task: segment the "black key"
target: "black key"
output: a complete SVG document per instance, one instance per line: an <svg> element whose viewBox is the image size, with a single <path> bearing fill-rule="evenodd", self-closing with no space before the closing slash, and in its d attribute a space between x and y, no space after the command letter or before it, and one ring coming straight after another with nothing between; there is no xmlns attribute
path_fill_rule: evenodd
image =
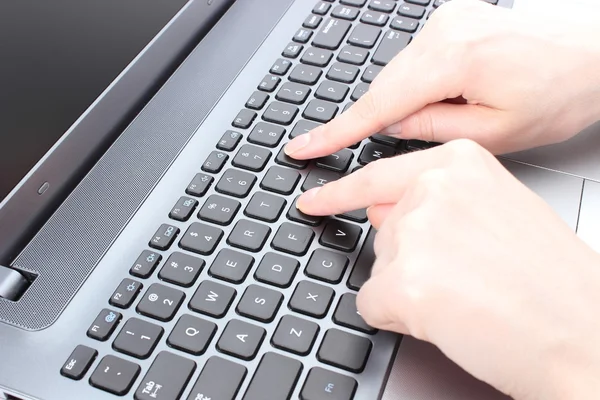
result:
<svg viewBox="0 0 600 400"><path fill-rule="evenodd" d="M339 215L338 216L345 219L356 222L363 223L367 221L368 219L366 208L362 208L362 209L355 210Z"/></svg>
<svg viewBox="0 0 600 400"><path fill-rule="evenodd" d="M259 110L263 108L267 102L270 97L268 94L263 91L255 91L247 101L245 105L248 108L255 110ZM222 149L218 145L217 148ZM231 150L225 149L221 150L225 150L229 151Z"/></svg>
<svg viewBox="0 0 600 400"><path fill-rule="evenodd" d="M349 90L348 86L335 82L326 80L321 83L315 93L315 97L323 100L327 100L339 103L344 100Z"/></svg>
<svg viewBox="0 0 600 400"><path fill-rule="evenodd" d="M257 192L252 197L245 210L245 215L254 218L267 222L276 222L286 205L286 202L283 198L263 192Z"/></svg>
<svg viewBox="0 0 600 400"><path fill-rule="evenodd" d="M240 220L235 225L226 242L231 246L236 247L253 252L257 252L261 250L272 230L267 226L248 220Z"/></svg>
<svg viewBox="0 0 600 400"><path fill-rule="evenodd" d="M317 318L323 318L327 313L334 296L334 290L330 287L307 281L300 281L295 290L289 303L289 307L294 311Z"/></svg>
<svg viewBox="0 0 600 400"><path fill-rule="evenodd" d="M222 318L226 314L236 295L235 289L209 280L203 280L200 284L188 305L191 310L216 318Z"/></svg>
<svg viewBox="0 0 600 400"><path fill-rule="evenodd" d="M137 277L143 278L147 278L152 275L153 272L160 262L163 257L159 254L148 250L144 250L137 259L133 265L130 269L130 274Z"/></svg>
<svg viewBox="0 0 600 400"><path fill-rule="evenodd" d="M223 235L223 231L221 229L204 224L198 223L193 223L188 229L179 244L181 248L190 251L204 255L209 255L213 253Z"/></svg>
<svg viewBox="0 0 600 400"><path fill-rule="evenodd" d="M286 132L284 128L280 126L262 122L256 124L251 133L248 137L248 142L269 147L276 147L284 136Z"/></svg>
<svg viewBox="0 0 600 400"><path fill-rule="evenodd" d="M204 196L210 187L214 179L213 177L202 173L197 173L186 189L187 194L199 197Z"/></svg>
<svg viewBox="0 0 600 400"><path fill-rule="evenodd" d="M286 59L279 58L273 65L270 70L269 72L273 74L280 75L285 75L288 71L292 64L292 62Z"/></svg>
<svg viewBox="0 0 600 400"><path fill-rule="evenodd" d="M349 37L348 43L357 46L367 48L373 48L378 40L381 33L381 29L377 27L371 25L363 24L357 24L354 28Z"/></svg>
<svg viewBox="0 0 600 400"><path fill-rule="evenodd" d="M367 0L340 0L341 4L344 4L359 7L363 7L365 4Z"/></svg>
<svg viewBox="0 0 600 400"><path fill-rule="evenodd" d="M170 218L180 221L187 221L193 213L198 204L197 200L182 195L170 212L169 215Z"/></svg>
<svg viewBox="0 0 600 400"><path fill-rule="evenodd" d="M213 356L207 361L187 399L188 400L235 400L241 385L247 373L247 369L243 366L219 357Z"/></svg>
<svg viewBox="0 0 600 400"><path fill-rule="evenodd" d="M318 216L308 215L301 212L297 207L297 202L298 198L297 196L289 209L286 217L292 221L312 226L318 226L322 221L324 217Z"/></svg>
<svg viewBox="0 0 600 400"><path fill-rule="evenodd" d="M371 64L365 70L361 78L362 81L368 84L372 83L377 76L381 71L383 67L377 65Z"/></svg>
<svg viewBox="0 0 600 400"><path fill-rule="evenodd" d="M275 159L275 162L281 165L297 169L302 169L306 168L309 162L308 160L300 160L294 159L288 156L284 150L285 144L280 150Z"/></svg>
<svg viewBox="0 0 600 400"><path fill-rule="evenodd" d="M285 195L291 194L294 190L300 178L300 175L297 171L277 166L271 166L267 172L260 185L261 188L277 193Z"/></svg>
<svg viewBox="0 0 600 400"><path fill-rule="evenodd" d="M286 82L279 91L276 96L277 100L289 102L295 104L303 104L308 97L311 91L310 87L301 84Z"/></svg>
<svg viewBox="0 0 600 400"><path fill-rule="evenodd" d="M360 11L358 8L345 6L341 5L337 5L333 10L331 14L333 16L332 17L354 21L357 18Z"/></svg>
<svg viewBox="0 0 600 400"><path fill-rule="evenodd" d="M371 141L393 147L396 147L402 143L402 140L399 139L392 136L380 134L374 134L369 138Z"/></svg>
<svg viewBox="0 0 600 400"><path fill-rule="evenodd" d="M107 309L103 309L96 318L88 330L87 335L92 338L101 341L105 341L111 336L122 317L120 313Z"/></svg>
<svg viewBox="0 0 600 400"><path fill-rule="evenodd" d="M315 6L312 11L314 14L323 15L327 14L331 6L331 5L326 2L322 1L319 1Z"/></svg>
<svg viewBox="0 0 600 400"><path fill-rule="evenodd" d="M407 150L411 151L418 150L423 150L435 147L439 145L439 143L430 142L417 140L409 140L406 142L406 146Z"/></svg>
<svg viewBox="0 0 600 400"><path fill-rule="evenodd" d="M333 103L321 100L311 100L307 106L302 114L304 118L324 123L328 122L334 118L339 109L337 105Z"/></svg>
<svg viewBox="0 0 600 400"><path fill-rule="evenodd" d="M269 252L262 259L253 277L258 281L283 288L289 287L300 266L299 262L297 260L275 253Z"/></svg>
<svg viewBox="0 0 600 400"><path fill-rule="evenodd" d="M426 8L421 6L404 3L399 6L398 10L398 14L407 17L418 19L422 18L425 14Z"/></svg>
<svg viewBox="0 0 600 400"><path fill-rule="evenodd" d="M436 8L437 8L443 4L446 4L444 3L451 1L449 0L435 0L433 5L435 9Z"/></svg>
<svg viewBox="0 0 600 400"><path fill-rule="evenodd" d="M113 293L109 301L110 304L116 307L122 308L124 309L130 307L140 292L142 288L142 284L141 283L128 278L123 279L117 288Z"/></svg>
<svg viewBox="0 0 600 400"><path fill-rule="evenodd" d="M326 226L321 236L320 241L322 245L342 251L351 252L355 249L362 233L362 228L356 225L347 223L339 220L331 220Z"/></svg>
<svg viewBox="0 0 600 400"><path fill-rule="evenodd" d="M266 121L272 122L284 125L289 125L294 119L299 111L297 107L292 105L280 102L274 101L267 108L263 114L262 119Z"/></svg>
<svg viewBox="0 0 600 400"><path fill-rule="evenodd" d="M245 144L240 149L232 161L232 164L237 167L246 169L257 172L261 171L267 163L271 156L271 152L269 150L256 146ZM240 177L247 182L250 180L250 174L245 173Z"/></svg>
<svg viewBox="0 0 600 400"><path fill-rule="evenodd" d="M355 102L350 102L345 105L343 110L342 113L346 112L354 103ZM354 145L355 146L350 148L358 148L358 144L361 142L358 143Z"/></svg>
<svg viewBox="0 0 600 400"><path fill-rule="evenodd" d="M195 283L205 264L203 259L179 252L173 252L167 260L158 275L159 279L178 285L185 287L190 287Z"/></svg>
<svg viewBox="0 0 600 400"><path fill-rule="evenodd" d="M356 391L357 385L356 380L348 376L343 375L318 367L314 367L309 372L300 395L302 400L314 400L318 399L341 400L352 400Z"/></svg>
<svg viewBox="0 0 600 400"><path fill-rule="evenodd" d="M303 367L301 362L272 352L268 352L263 356L244 396L242 400L269 400L290 399L300 376Z"/></svg>
<svg viewBox="0 0 600 400"><path fill-rule="evenodd" d="M392 30L386 32L384 36L372 58L372 62L379 65L385 66L402 50L411 42L411 35L405 32L399 32Z"/></svg>
<svg viewBox="0 0 600 400"><path fill-rule="evenodd" d="M317 167L331 170L337 172L345 172L348 168L353 158L353 154L351 150L343 149L339 151L327 156L317 159L316 162Z"/></svg>
<svg viewBox="0 0 600 400"><path fill-rule="evenodd" d="M359 72L360 71L358 67L343 63L337 62L332 65L327 74L327 78L333 80L345 83L352 83L356 78Z"/></svg>
<svg viewBox="0 0 600 400"><path fill-rule="evenodd" d="M292 139L302 134L307 133L321 125L320 123L315 122L301 119L296 123L289 136L291 140Z"/></svg>
<svg viewBox="0 0 600 400"><path fill-rule="evenodd" d="M230 151L234 150L242 139L242 134L238 132L230 130L227 130L223 135L217 144L217 148L224 151ZM247 107L251 108L248 104L252 101L254 102L250 105L257 106L261 100L260 97L264 95L264 102L258 107L261 108L264 103L269 96L264 93L256 91L246 104Z"/></svg>
<svg viewBox="0 0 600 400"><path fill-rule="evenodd" d="M256 176L247 172L234 169L227 169L215 187L218 192L240 198L246 197L254 185L257 179ZM250 153L256 147L249 145L243 145L234 159L234 166L251 169L261 168L258 163L264 164L270 155L268 150L266 156L262 148L257 154L256 152Z"/></svg>
<svg viewBox="0 0 600 400"><path fill-rule="evenodd" d="M240 315L262 322L271 322L274 318L283 300L283 296L280 292L257 285L250 285L247 288L241 298L236 310Z"/></svg>
<svg viewBox="0 0 600 400"><path fill-rule="evenodd" d="M116 395L122 396L128 393L140 372L141 368L136 364L111 355L106 355L100 362L91 376L89 381L92 386Z"/></svg>
<svg viewBox="0 0 600 400"><path fill-rule="evenodd" d="M283 56L289 58L294 58L298 57L298 56L303 49L303 45L292 42L290 42L287 46L282 53Z"/></svg>
<svg viewBox="0 0 600 400"><path fill-rule="evenodd" d="M254 359L265 337L266 331L261 327L238 320L234 319L229 321L222 334L217 344L217 349L221 352L248 361Z"/></svg>
<svg viewBox="0 0 600 400"><path fill-rule="evenodd" d="M163 321L170 321L174 316L185 298L185 294L179 290L155 283L150 286L141 302L137 305L137 310L140 314Z"/></svg>
<svg viewBox="0 0 600 400"><path fill-rule="evenodd" d="M254 263L254 258L250 255L241 253L230 249L225 248L220 251L210 267L209 272L210 275L236 284L243 282L249 271Z"/></svg>
<svg viewBox="0 0 600 400"><path fill-rule="evenodd" d="M78 345L71 354L61 369L60 374L74 380L81 380L88 370L98 354L97 350L82 345Z"/></svg>
<svg viewBox="0 0 600 400"><path fill-rule="evenodd" d="M366 363L371 350L372 345L369 339L348 333L334 328L327 331L322 342L317 354L317 358L322 362L348 371L357 373L362 372Z"/></svg>
<svg viewBox="0 0 600 400"><path fill-rule="evenodd" d="M122 353L141 359L145 359L149 357L161 338L164 332L163 328L159 326L142 320L137 318L130 318L125 324L117 336L113 344L114 349Z"/></svg>
<svg viewBox="0 0 600 400"><path fill-rule="evenodd" d="M178 321L167 340L168 345L179 350L195 355L201 355L206 351L218 327L212 322L189 315L183 315Z"/></svg>
<svg viewBox="0 0 600 400"><path fill-rule="evenodd" d="M273 346L303 356L309 354L312 349L317 335L319 331L319 327L316 323L290 315L285 315L280 321L276 329L271 342Z"/></svg>
<svg viewBox="0 0 600 400"><path fill-rule="evenodd" d="M285 222L279 228L271 244L272 247L277 250L295 255L301 256L305 254L310 246L314 237L314 232L312 229Z"/></svg>
<svg viewBox="0 0 600 400"><path fill-rule="evenodd" d="M219 151L212 151L202 166L202 170L211 173L219 173L227 161L229 157L227 154Z"/></svg>
<svg viewBox="0 0 600 400"><path fill-rule="evenodd" d="M316 66L321 67L325 67L331 60L333 56L332 52L328 50L321 49L314 47L310 47L304 54L301 59L302 63Z"/></svg>
<svg viewBox="0 0 600 400"><path fill-rule="evenodd" d="M135 400L178 400L181 396L196 368L196 363L190 360L163 350L158 355L143 379L134 396Z"/></svg>
<svg viewBox="0 0 600 400"><path fill-rule="evenodd" d="M393 19L390 25L391 28L394 29L410 33L416 32L419 26L419 21L408 17L398 16Z"/></svg>
<svg viewBox="0 0 600 400"><path fill-rule="evenodd" d="M309 85L313 85L317 82L320 77L322 73L321 69L316 67L303 64L299 64L293 69L289 76L289 80L293 82L301 83Z"/></svg>
<svg viewBox="0 0 600 400"><path fill-rule="evenodd" d="M369 86L367 83L361 82L355 88L352 94L351 93L351 98L353 101L357 101L361 97L369 90Z"/></svg>
<svg viewBox="0 0 600 400"><path fill-rule="evenodd" d="M367 143L363 148L359 156L358 161L360 164L365 165L369 163L380 159L392 157L396 154L394 148L376 143Z"/></svg>
<svg viewBox="0 0 600 400"><path fill-rule="evenodd" d="M323 48L333 50L338 48L351 27L351 22L337 19L328 18L323 25L313 40L312 45Z"/></svg>
<svg viewBox="0 0 600 400"><path fill-rule="evenodd" d="M381 12L373 11L365 11L361 17L360 21L363 23L381 27L386 25L389 19L388 15Z"/></svg>
<svg viewBox="0 0 600 400"><path fill-rule="evenodd" d="M300 28L296 32L292 39L295 43L296 42L304 44L307 43L312 36L313 35L313 31L312 30Z"/></svg>
<svg viewBox="0 0 600 400"><path fill-rule="evenodd" d="M269 92L270 92L274 91L281 81L281 78L275 75L273 75L267 74L259 84L257 88L262 91Z"/></svg>
<svg viewBox="0 0 600 400"><path fill-rule="evenodd" d="M237 200L232 199L218 195L211 195L206 201L200 211L198 217L203 220L221 225L228 225L234 218L241 205Z"/></svg>
<svg viewBox="0 0 600 400"><path fill-rule="evenodd" d="M370 228L358 257L348 279L347 286L354 290L359 290L366 281L370 278L372 266L375 261L374 245L374 241L376 234L376 229Z"/></svg>
<svg viewBox="0 0 600 400"><path fill-rule="evenodd" d="M312 169L306 178L302 186L302 191L306 191L316 187L322 186L330 182L332 182L341 178L341 176L339 173L318 169Z"/></svg>
<svg viewBox="0 0 600 400"><path fill-rule="evenodd" d="M376 330L370 326L364 321L356 307L356 295L352 293L344 293L341 297L333 316L333 320L336 324L361 331L365 333L372 334L376 332Z"/></svg>
<svg viewBox="0 0 600 400"><path fill-rule="evenodd" d="M396 1L394 0L371 0L369 3L368 8L372 10L377 11L389 13L393 11L394 10L396 5Z"/></svg>
<svg viewBox="0 0 600 400"><path fill-rule="evenodd" d="M431 0L406 0L406 3L417 4L417 5L428 6L431 2ZM483 0L486 1L490 2L493 1L498 1L496 0Z"/></svg>
<svg viewBox="0 0 600 400"><path fill-rule="evenodd" d="M311 29L314 29L318 27L322 20L322 16L314 15L310 14L305 20L302 25L303 27Z"/></svg>
<svg viewBox="0 0 600 400"><path fill-rule="evenodd" d="M254 111L247 109L242 109L237 115L233 121L232 126L243 129L249 128L255 119L257 115ZM206 170L208 172L214 172L210 171Z"/></svg>
<svg viewBox="0 0 600 400"><path fill-rule="evenodd" d="M338 55L337 60L339 61L357 65L363 65L367 59L369 55L369 51L367 49L358 47L356 46L348 45L344 46Z"/></svg>
<svg viewBox="0 0 600 400"><path fill-rule="evenodd" d="M148 246L155 248L159 250L167 250L172 244L180 231L177 227L166 224L162 224L156 232L150 241Z"/></svg>
<svg viewBox="0 0 600 400"><path fill-rule="evenodd" d="M316 279L331 283L338 283L340 282L349 262L349 258L342 254L323 249L318 249L313 252L305 270L305 274L310 277Z"/></svg>

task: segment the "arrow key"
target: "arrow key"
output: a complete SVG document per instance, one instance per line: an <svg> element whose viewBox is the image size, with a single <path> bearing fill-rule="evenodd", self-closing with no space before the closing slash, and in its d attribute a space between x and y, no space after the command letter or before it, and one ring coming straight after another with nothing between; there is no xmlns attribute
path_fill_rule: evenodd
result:
<svg viewBox="0 0 600 400"><path fill-rule="evenodd" d="M339 250L349 252L354 251L362 233L362 229L358 226L337 220L331 220L326 226L320 239L320 243L325 246Z"/></svg>

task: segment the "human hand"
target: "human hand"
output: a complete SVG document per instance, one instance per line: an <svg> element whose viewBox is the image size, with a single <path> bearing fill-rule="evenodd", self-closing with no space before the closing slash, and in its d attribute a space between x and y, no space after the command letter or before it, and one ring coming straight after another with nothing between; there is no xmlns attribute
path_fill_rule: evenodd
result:
<svg viewBox="0 0 600 400"><path fill-rule="evenodd" d="M333 215L368 206L368 215L377 232L375 243L376 260L371 277L358 293L357 306L367 323L377 328L405 333L436 344L445 354L468 372L518 400L596 399L600 390L600 257L583 243L546 203L514 178L492 155L475 143L467 140L458 140L432 149L374 162L348 176L307 192L298 199L298 207L305 213L315 215Z"/></svg>
<svg viewBox="0 0 600 400"><path fill-rule="evenodd" d="M577 19L572 23L564 17L557 21L542 19L535 15L524 15L476 0L453 0L437 9L420 33L378 76L364 95L348 110L329 123L291 141L286 148L288 155L301 159L315 158L330 154L378 132L390 134L399 138L443 142L458 138L469 138L479 143L495 154L500 154L563 141L573 136L600 118L600 43L597 39L600 32L597 20L589 24ZM446 102L447 99L459 99L464 103Z"/></svg>

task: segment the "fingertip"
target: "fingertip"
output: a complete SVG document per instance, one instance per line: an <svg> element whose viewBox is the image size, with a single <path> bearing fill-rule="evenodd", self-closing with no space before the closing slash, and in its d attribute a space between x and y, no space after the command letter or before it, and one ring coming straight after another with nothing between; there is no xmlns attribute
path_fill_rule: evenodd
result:
<svg viewBox="0 0 600 400"><path fill-rule="evenodd" d="M308 146L311 141L311 133L307 133L296 137L289 142L284 148L285 154L291 157L297 158L302 156L302 151Z"/></svg>
<svg viewBox="0 0 600 400"><path fill-rule="evenodd" d="M316 204L315 199L318 193L321 189L321 187L317 187L307 191L299 197L296 203L296 208L302 212L306 214L312 214L314 210L314 205Z"/></svg>

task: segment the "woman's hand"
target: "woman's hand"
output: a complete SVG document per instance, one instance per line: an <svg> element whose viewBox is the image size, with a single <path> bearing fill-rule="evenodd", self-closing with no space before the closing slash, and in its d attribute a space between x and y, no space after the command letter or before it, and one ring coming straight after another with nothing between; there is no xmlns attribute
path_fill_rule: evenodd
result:
<svg viewBox="0 0 600 400"><path fill-rule="evenodd" d="M328 155L378 132L387 133L400 138L444 142L458 138L470 138L496 154L510 152L566 140L600 119L600 26L597 20L588 24L580 20L570 21L565 17L555 21L539 19L537 15L524 15L477 0L454 0L441 6L432 16L422 31L377 77L366 94L350 109L329 123L295 139L288 144L286 152L295 158L306 159ZM446 103L447 99L460 100Z"/></svg>

